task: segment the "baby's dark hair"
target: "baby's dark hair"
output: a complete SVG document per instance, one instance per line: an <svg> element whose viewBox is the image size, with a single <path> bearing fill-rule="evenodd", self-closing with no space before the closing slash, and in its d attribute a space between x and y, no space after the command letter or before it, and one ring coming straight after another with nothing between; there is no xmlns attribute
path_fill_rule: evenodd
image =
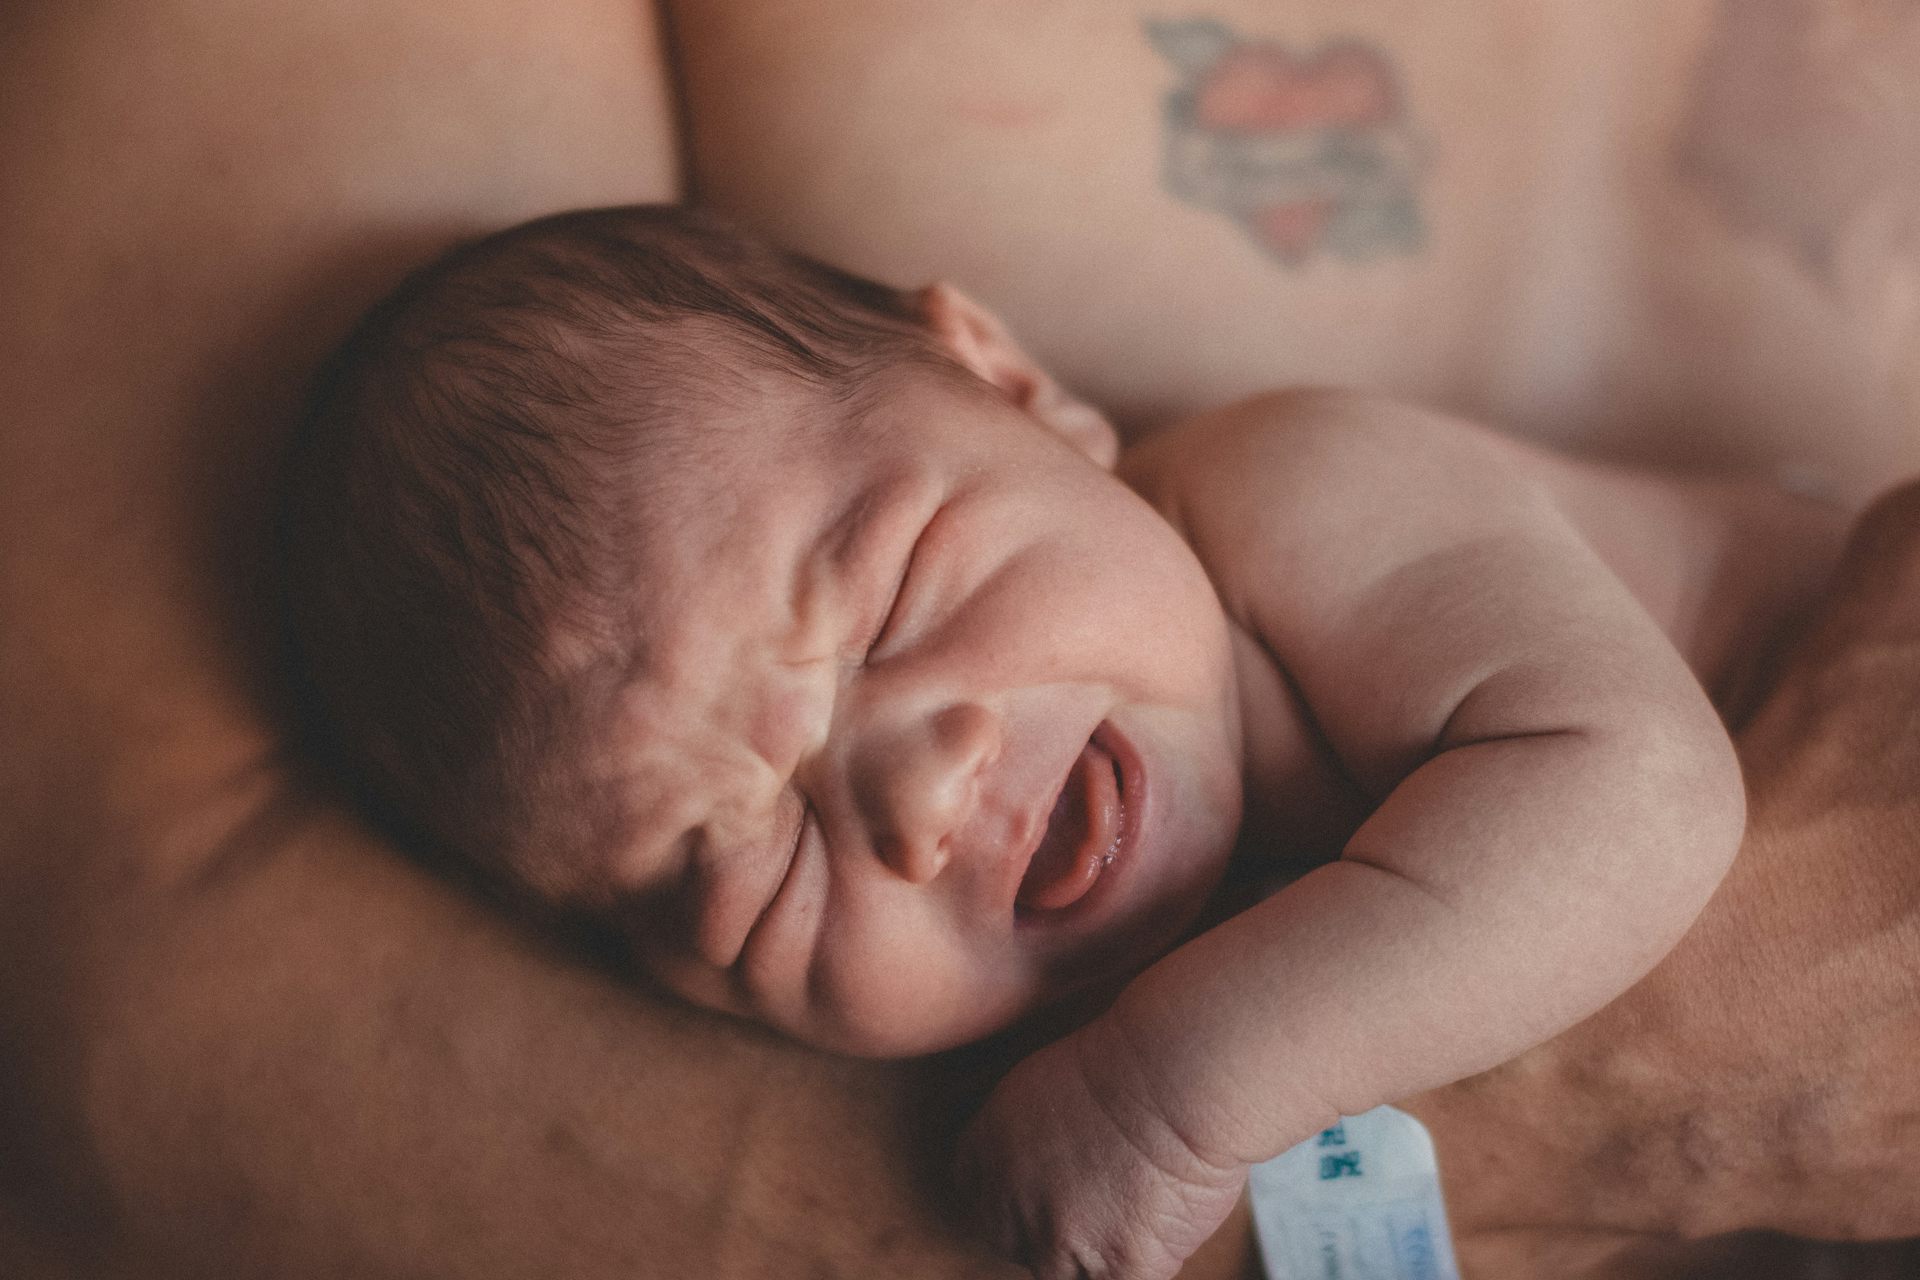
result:
<svg viewBox="0 0 1920 1280"><path fill-rule="evenodd" d="M304 725L318 750L356 788L371 811L425 852L480 869L484 883L560 902L587 888L576 877L615 847L627 828L616 773L595 758L610 729L608 711L637 663L633 553L650 513L689 466L715 465L710 410L772 373L817 390L827 405L852 401L875 372L910 361L948 370L911 296L774 247L705 212L655 205L570 213L535 221L459 248L410 276L363 320L322 369L291 455L281 537L290 650Z"/></svg>

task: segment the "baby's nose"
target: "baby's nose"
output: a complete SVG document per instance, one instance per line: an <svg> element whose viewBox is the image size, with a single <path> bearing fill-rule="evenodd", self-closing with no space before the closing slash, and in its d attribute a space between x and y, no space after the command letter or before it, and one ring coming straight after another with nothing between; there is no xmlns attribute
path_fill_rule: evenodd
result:
<svg viewBox="0 0 1920 1280"><path fill-rule="evenodd" d="M951 858L953 838L978 805L981 773L1000 755L1002 725L995 711L976 703L954 703L939 710L883 751L893 757L876 760L882 812L874 815L874 841L878 855L897 875L921 885L937 877Z"/></svg>

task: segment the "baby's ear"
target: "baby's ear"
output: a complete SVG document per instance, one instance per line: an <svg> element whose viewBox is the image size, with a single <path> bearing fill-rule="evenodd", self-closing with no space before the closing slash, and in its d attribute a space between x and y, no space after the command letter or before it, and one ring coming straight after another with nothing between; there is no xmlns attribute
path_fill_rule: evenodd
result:
<svg viewBox="0 0 1920 1280"><path fill-rule="evenodd" d="M1112 469L1119 452L1118 436L1110 421L1096 409L1064 389L1025 352L997 316L950 284L939 282L920 290L919 303L925 322L945 348L963 366L1007 395L1012 401L1106 469Z"/></svg>

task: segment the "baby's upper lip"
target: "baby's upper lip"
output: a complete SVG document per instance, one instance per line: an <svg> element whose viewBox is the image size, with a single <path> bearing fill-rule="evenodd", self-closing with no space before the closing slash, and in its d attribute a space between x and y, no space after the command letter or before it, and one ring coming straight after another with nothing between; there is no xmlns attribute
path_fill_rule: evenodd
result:
<svg viewBox="0 0 1920 1280"><path fill-rule="evenodd" d="M1023 811L1007 842L1012 851L1005 864L1000 886L994 897L996 903L1003 906L1010 917L1017 903L1021 885L1035 856L1046 837L1052 812L1068 782L1072 769L1078 758L1077 752L1073 760L1035 804Z"/></svg>

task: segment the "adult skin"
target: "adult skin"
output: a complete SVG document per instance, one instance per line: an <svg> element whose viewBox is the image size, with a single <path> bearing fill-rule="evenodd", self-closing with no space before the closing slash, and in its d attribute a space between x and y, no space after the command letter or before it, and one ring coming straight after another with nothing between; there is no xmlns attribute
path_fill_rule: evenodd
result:
<svg viewBox="0 0 1920 1280"><path fill-rule="evenodd" d="M447 241L557 208L676 195L675 124L651 15L626 3L484 3L442 11L361 4L41 3L0 15L0 385L10 390L0 469L0 1071L0 1270L10 1275L752 1275L803 1269L852 1276L1005 1275L940 1223L921 1073L833 1061L631 995L414 872L281 750L266 640L262 538L273 460L306 369L370 298ZM1572 1274L1739 1257L1740 1241L1655 1259L1643 1236L1769 1227L1839 1235L1912 1233L1914 1082L1888 1065L1914 1053L1914 841L1912 711L1920 666L1911 514L1895 513L1809 657L1756 719L1745 744L1756 783L1754 834L1737 875L1683 951L1613 1011L1516 1065L1415 1104L1435 1127L1471 1262L1480 1275ZM1224 363L1171 327L1143 323L1140 333L1192 365L1145 366L1120 329L1086 335L1019 286L1021 263L1052 263L1059 235L1019 244L1008 202L985 206L971 242L951 199L894 222L897 238L825 243L831 186L714 149L752 126L715 103L729 81L769 135L810 136L774 82L781 48L816 76L833 48L912 81L949 46L923 6L822 11L688 5L674 13L701 188L851 261L902 275L956 274L1011 310L1068 373L1140 422L1241 383L1338 376L1510 416L1542 378L1530 363L1499 379L1407 338L1446 294L1369 278L1365 262L1257 285L1268 305L1302 285L1302 315L1352 297L1337 321L1368 337L1374 365L1327 347ZM1883 406L1907 350L1866 320L1802 351L1811 391L1739 392L1740 378L1817 326L1805 315L1740 359L1720 359L1727 388L1682 394L1649 354L1615 353L1602 369L1645 370L1659 422L1717 403L1703 440L1786 440L1784 399L1842 425L1812 470L1850 494L1909 464ZM814 147L881 126L895 103L865 95L848 120L814 122ZM1594 387L1578 380L1536 393L1540 422ZM966 260L998 236L1008 248L1001 280ZM894 174L912 131L858 157ZM1630 444L1637 402L1592 434ZM1270 9L1221 16L1290 39ZM1515 162L1500 190L1534 190L1541 172ZM1202 1265L1224 1275L1242 1261L1231 1238ZM876 208L906 217L918 198L899 188ZM1107 268L1123 279L1136 245L1115 241ZM1797 447L1770 445L1749 456L1806 463ZM1451 268L1451 280L1478 280L1485 254ZM1139 85L1091 62L1087 83ZM1695 318L1701 335L1734 332L1717 313ZM1666 1152L1700 1176L1662 1180ZM1243 248L1229 224L1208 252Z"/></svg>

